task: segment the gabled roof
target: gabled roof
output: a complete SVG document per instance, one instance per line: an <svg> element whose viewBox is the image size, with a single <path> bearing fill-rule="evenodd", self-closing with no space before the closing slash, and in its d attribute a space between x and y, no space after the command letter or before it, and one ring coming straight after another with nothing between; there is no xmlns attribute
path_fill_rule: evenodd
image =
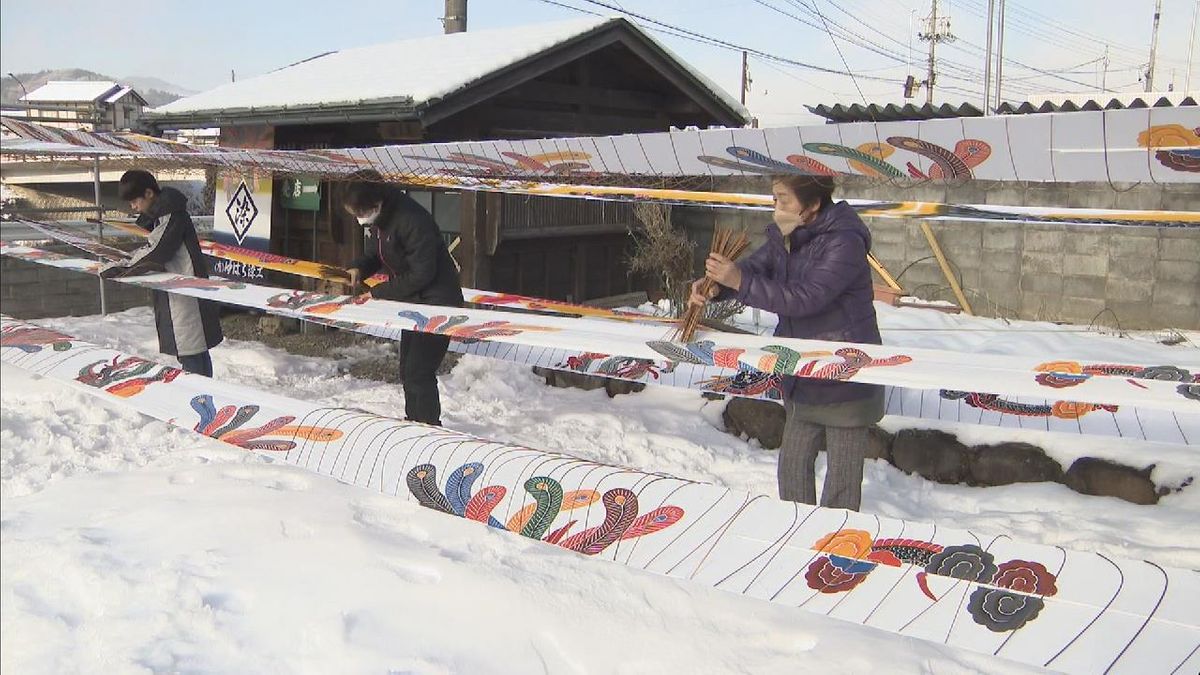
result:
<svg viewBox="0 0 1200 675"><path fill-rule="evenodd" d="M139 94L130 86L122 86L119 90L107 96L104 100L107 103L113 104L125 97L132 94L142 105L146 105L147 103L143 97Z"/></svg>
<svg viewBox="0 0 1200 675"><path fill-rule="evenodd" d="M50 81L18 100L30 103L45 102L93 102L108 98L122 88L120 84L110 81Z"/></svg>
<svg viewBox="0 0 1200 675"><path fill-rule="evenodd" d="M735 117L749 118L747 111L733 97L633 24L622 18L590 18L501 29L489 29L418 38L326 53L259 76L234 82L154 108L152 114L163 119L193 117L205 113L223 113L222 117L256 112L318 110L342 110L352 107L387 105L390 111L421 109L533 60L546 53L576 43L605 30L623 30L651 44L697 85Z"/></svg>

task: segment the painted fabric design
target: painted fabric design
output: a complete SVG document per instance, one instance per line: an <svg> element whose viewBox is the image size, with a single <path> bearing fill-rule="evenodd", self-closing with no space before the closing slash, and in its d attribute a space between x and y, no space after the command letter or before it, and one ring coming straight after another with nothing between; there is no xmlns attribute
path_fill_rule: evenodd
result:
<svg viewBox="0 0 1200 675"><path fill-rule="evenodd" d="M1067 672L1195 672L1200 665L1200 626L1194 604L1200 592L1200 572L981 535L965 530L785 502L715 486L482 439L444 429L381 417L357 410L320 406L187 373L162 378L126 395L109 390L113 384L168 371L131 356L48 330L40 341L70 344L69 349L26 351L17 343L0 347L0 359L166 422L380 494L413 500L433 510L478 522L478 537L500 530L594 558L900 634ZM4 335L42 329L5 318L0 321ZM80 373L96 373L107 385L79 382Z"/></svg>

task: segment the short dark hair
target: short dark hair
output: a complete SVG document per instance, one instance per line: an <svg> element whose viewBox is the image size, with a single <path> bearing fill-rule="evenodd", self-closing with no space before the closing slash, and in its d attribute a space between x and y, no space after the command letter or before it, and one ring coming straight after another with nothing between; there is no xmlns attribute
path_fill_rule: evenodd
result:
<svg viewBox="0 0 1200 675"><path fill-rule="evenodd" d="M808 205L818 201L821 209L832 203L832 195L835 185L833 178L829 176L786 175L774 177L773 181L783 185L790 190L803 205Z"/></svg>
<svg viewBox="0 0 1200 675"><path fill-rule="evenodd" d="M356 172L347 178L352 182L347 185L342 194L343 207L355 213L360 213L383 202L387 194L387 187L382 176L376 171L368 169Z"/></svg>
<svg viewBox="0 0 1200 675"><path fill-rule="evenodd" d="M119 198L124 201L129 201L144 196L146 190L151 190L156 196L162 191L155 177L145 170L129 170L124 173L119 180L118 189Z"/></svg>

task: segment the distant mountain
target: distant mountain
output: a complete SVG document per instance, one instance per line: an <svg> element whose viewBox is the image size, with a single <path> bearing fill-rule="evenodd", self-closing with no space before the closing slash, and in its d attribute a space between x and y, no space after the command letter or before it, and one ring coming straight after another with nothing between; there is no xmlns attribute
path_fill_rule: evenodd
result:
<svg viewBox="0 0 1200 675"><path fill-rule="evenodd" d="M127 76L116 81L132 86L140 92L142 89L152 89L167 93L176 94L182 97L200 93L153 76Z"/></svg>
<svg viewBox="0 0 1200 675"><path fill-rule="evenodd" d="M14 106L25 91L32 91L50 81L112 81L132 86L145 98L151 108L171 102L194 92L157 78L144 77L117 78L82 69L70 69L45 70L35 73L27 73L17 74L17 80L7 75L0 78L0 103Z"/></svg>

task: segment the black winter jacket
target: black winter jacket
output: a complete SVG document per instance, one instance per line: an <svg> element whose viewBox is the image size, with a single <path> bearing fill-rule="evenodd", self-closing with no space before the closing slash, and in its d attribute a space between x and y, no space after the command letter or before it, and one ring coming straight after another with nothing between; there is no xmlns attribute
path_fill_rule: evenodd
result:
<svg viewBox="0 0 1200 675"><path fill-rule="evenodd" d="M194 225L186 210L186 197L175 188L165 187L145 212L138 217L137 225L150 231L147 245L135 251L129 261L109 266L100 275L107 278L165 272L207 278L209 274ZM221 343L223 338L218 305L212 302L178 294L155 290L152 295L160 352L168 355L185 356L200 354Z"/></svg>
<svg viewBox="0 0 1200 675"><path fill-rule="evenodd" d="M399 189L390 189L379 215L371 226L372 238L367 241L365 255L352 263L351 267L359 268L363 280L381 271L388 277L387 281L374 287L371 292L373 297L398 301L458 307L464 303L457 269L432 215L413 199Z"/></svg>

